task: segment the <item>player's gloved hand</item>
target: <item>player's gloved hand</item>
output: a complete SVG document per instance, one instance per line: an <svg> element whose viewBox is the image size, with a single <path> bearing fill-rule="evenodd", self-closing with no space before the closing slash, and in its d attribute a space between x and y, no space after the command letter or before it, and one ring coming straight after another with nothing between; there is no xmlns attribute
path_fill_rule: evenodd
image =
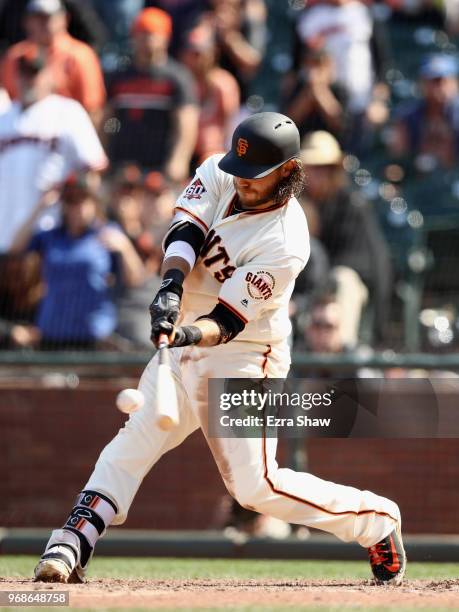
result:
<svg viewBox="0 0 459 612"><path fill-rule="evenodd" d="M169 344L169 348L188 346L198 344L202 338L202 332L198 327L193 325L189 325L175 328L175 332L172 338L172 342Z"/></svg>
<svg viewBox="0 0 459 612"><path fill-rule="evenodd" d="M159 335L164 333L170 337L174 331L174 326L178 319L180 314L180 304L183 291L181 284L170 278L165 278L162 283L158 292L149 308L151 320L151 340L156 345L159 339Z"/></svg>
<svg viewBox="0 0 459 612"><path fill-rule="evenodd" d="M200 343L199 342L202 338L202 332L197 326L189 325L191 326L176 327L170 322L163 320L159 320L152 325L152 339L154 333L157 338L161 334L165 334L171 339L167 348L171 348L187 346Z"/></svg>
<svg viewBox="0 0 459 612"><path fill-rule="evenodd" d="M169 343L174 331L174 325L168 321L164 318L153 320L153 315L151 315L152 322L151 323L151 339L155 346L158 346L159 340L160 335L165 334L169 337Z"/></svg>

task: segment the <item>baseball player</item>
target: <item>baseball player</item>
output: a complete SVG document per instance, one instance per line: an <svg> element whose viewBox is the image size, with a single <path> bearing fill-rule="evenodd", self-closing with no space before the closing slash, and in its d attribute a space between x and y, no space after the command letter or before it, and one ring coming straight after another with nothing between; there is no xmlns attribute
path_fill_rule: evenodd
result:
<svg viewBox="0 0 459 612"><path fill-rule="evenodd" d="M148 364L138 384L146 399L144 407L131 415L126 424L102 452L91 475L62 529L54 530L35 571L35 580L53 582L82 581L97 541L111 524L123 524L143 478L163 454L180 444L193 431L201 426L228 491L244 506L283 520L331 532L344 541L356 541L368 549L375 582L401 584L406 564L400 529L400 511L394 502L373 493L321 480L313 475L279 468L275 458L276 442L275 438L213 438L208 435L208 378L286 378L291 360L286 339L290 331L288 305L296 276L305 265L309 256L308 231L304 214L296 198L303 187L303 171L298 157L300 144L299 132L291 119L275 112L254 114L239 125L233 135L231 150L225 155L214 155L205 161L179 199L164 244L163 282L150 308L152 324L152 340L157 344L160 334L168 333L179 402L180 426L165 432L156 427L155 385L158 362L156 355Z"/></svg>

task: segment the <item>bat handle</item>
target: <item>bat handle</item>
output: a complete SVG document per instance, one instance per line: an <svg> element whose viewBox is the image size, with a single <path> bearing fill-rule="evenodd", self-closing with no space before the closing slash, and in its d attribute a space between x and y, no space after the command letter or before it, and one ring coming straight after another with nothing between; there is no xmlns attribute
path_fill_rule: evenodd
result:
<svg viewBox="0 0 459 612"><path fill-rule="evenodd" d="M159 335L158 347L159 355L159 363L162 364L167 364L168 362L168 357L167 352L166 350L169 345L169 339L167 335L163 333Z"/></svg>
<svg viewBox="0 0 459 612"><path fill-rule="evenodd" d="M162 349L168 347L169 343L169 339L167 335L163 333L159 335L158 345L158 349Z"/></svg>

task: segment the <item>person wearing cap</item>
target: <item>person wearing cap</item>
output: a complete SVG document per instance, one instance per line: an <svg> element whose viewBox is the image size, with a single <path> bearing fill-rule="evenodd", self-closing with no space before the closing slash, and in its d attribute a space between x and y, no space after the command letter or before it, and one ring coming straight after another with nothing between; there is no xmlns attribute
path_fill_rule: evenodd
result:
<svg viewBox="0 0 459 612"><path fill-rule="evenodd" d="M123 286L137 286L143 281L143 265L130 241L117 225L105 221L102 214L98 191L98 177L89 173L70 175L61 191L62 221L56 228L37 232L34 225L44 209L54 202L52 198L42 197L31 216L15 235L10 252L16 254L27 252L36 252L41 256L43 273L46 290L38 309L34 328L25 329L21 326L13 330L13 339L22 346L32 340L42 348L95 348L97 344L111 335L116 327L117 317L114 296L114 277Z"/></svg>
<svg viewBox="0 0 459 612"><path fill-rule="evenodd" d="M144 6L154 6L167 12L171 17L173 26L171 39L169 46L169 51L172 57L179 57L181 51L186 43L186 40L190 30L194 29L202 20L207 18L209 9L209 0L143 0ZM112 0L104 0L110 2ZM95 1L100 3L100 0Z"/></svg>
<svg viewBox="0 0 459 612"><path fill-rule="evenodd" d="M138 386L145 398L144 407L130 415L127 425L105 448L62 529L55 529L35 570L35 580L53 582L82 581L97 541L109 525L123 523L143 478L163 454L177 446L198 427L202 429L229 493L243 506L275 518L328 531L346 541L356 541L369 548L370 561L376 581L398 585L403 578L405 559L400 532L400 513L397 504L381 496L318 479L312 475L279 468L276 459L276 437L266 438L264 429L248 437L218 426L224 408L209 395L208 379L223 379L225 389L258 379L271 386L267 379L286 378L291 360L287 340L291 327L287 310L295 279L309 257L307 221L297 199L303 187L299 130L288 116L270 112L252 115L239 124L234 133L229 153L210 156L200 167L177 201L174 218L164 239L164 257L161 286L150 307L152 341L168 352L178 401L179 423L166 431L157 426L159 406L157 390L159 358L155 355L144 371ZM206 486L197 471L196 486Z"/></svg>
<svg viewBox="0 0 459 612"><path fill-rule="evenodd" d="M105 87L98 57L89 45L72 37L67 31L67 15L61 0L29 0L26 6L23 21L26 39L12 46L6 53L1 70L1 81L12 99L17 99L19 95L17 79L19 58L26 54L40 52L46 59L46 65L50 68L54 83L54 91L60 95L77 100L87 110L96 126L100 124L105 103Z"/></svg>
<svg viewBox="0 0 459 612"><path fill-rule="evenodd" d="M301 157L307 178L303 201L308 215L315 219L316 235L327 252L330 261L331 273L337 284L336 299L342 311L341 321L343 342L350 348L357 345L362 311L369 298L374 311L374 342L383 342L391 296L392 277L389 250L374 213L361 193L351 191L343 165L343 153L336 139L329 132L319 131L309 134L302 142Z"/></svg>
<svg viewBox="0 0 459 612"><path fill-rule="evenodd" d="M171 181L179 184L189 176L189 165L196 143L198 128L198 112L194 82L187 69L168 56L168 46L172 31L172 20L166 12L156 8L148 8L141 11L133 23L131 31L133 50L132 63L125 69L110 76L108 83L109 106L108 122L114 122L117 127L108 137L109 156L114 165L126 162L135 162L145 170L163 171Z"/></svg>
<svg viewBox="0 0 459 612"><path fill-rule="evenodd" d="M99 17L94 6L93 0L61 0L68 15L68 32L74 37L85 42L95 49L101 49L107 42L108 34L105 22ZM22 40L25 35L23 21L25 10L31 0L3 0L0 4L0 46L4 50Z"/></svg>
<svg viewBox="0 0 459 612"><path fill-rule="evenodd" d="M425 58L419 69L420 98L403 104L396 110L389 144L390 152L397 157L405 157L411 163L413 159L416 168L422 171L424 166L430 170L438 168L448 169L453 167L459 159L459 108L458 63L455 57L444 54L435 54Z"/></svg>

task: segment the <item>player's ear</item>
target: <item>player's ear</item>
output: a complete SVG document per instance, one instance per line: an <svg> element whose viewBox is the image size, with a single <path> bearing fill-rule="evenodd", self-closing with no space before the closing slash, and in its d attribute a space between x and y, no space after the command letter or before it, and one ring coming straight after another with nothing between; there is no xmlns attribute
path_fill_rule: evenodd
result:
<svg viewBox="0 0 459 612"><path fill-rule="evenodd" d="M290 160L281 166L281 178L285 178L290 175L293 170L295 164L294 160Z"/></svg>

